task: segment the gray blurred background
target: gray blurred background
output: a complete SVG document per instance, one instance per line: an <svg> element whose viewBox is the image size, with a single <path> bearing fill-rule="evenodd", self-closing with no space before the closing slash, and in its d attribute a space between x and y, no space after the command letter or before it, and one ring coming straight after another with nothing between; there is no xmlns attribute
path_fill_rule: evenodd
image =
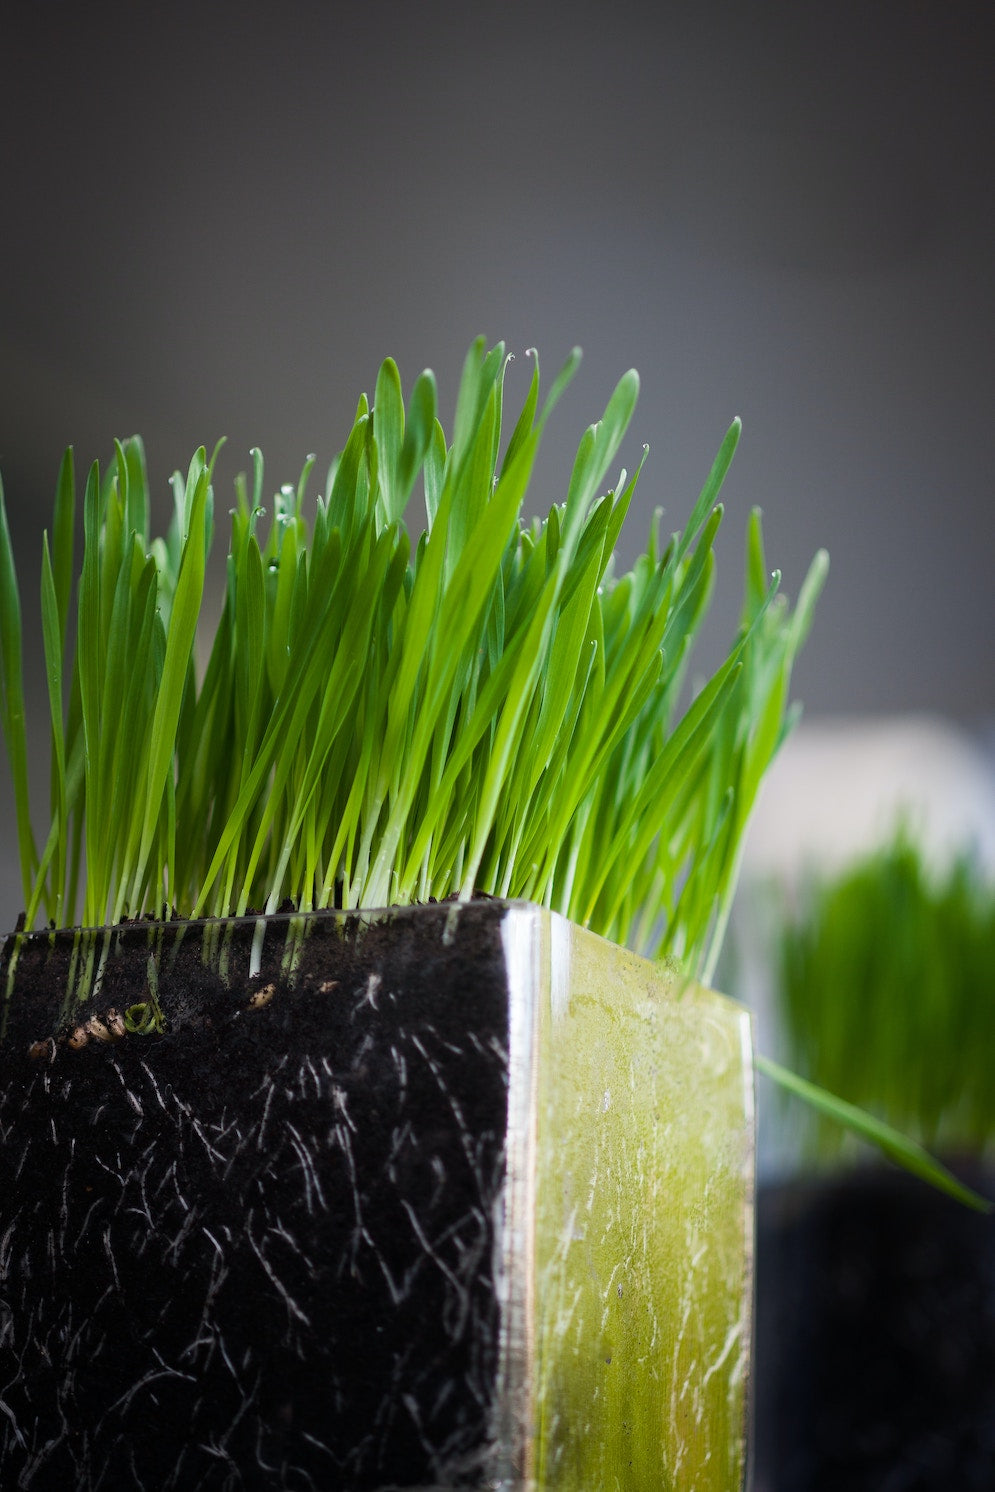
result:
<svg viewBox="0 0 995 1492"><path fill-rule="evenodd" d="M736 624L745 519L753 503L764 508L769 557L793 597L816 547L830 549L833 570L795 683L811 717L932 711L986 740L995 711L991 420L995 399L990 8L937 0L821 5L466 4L214 3L204 6L7 5L0 28L0 462L27 601L28 652L41 657L36 601L40 543L63 445L74 442L79 466L108 455L114 435L143 434L164 525L169 473L224 434L219 507L254 443L263 447L272 484L294 479L310 450L323 472L386 353L397 357L406 390L423 365L435 368L447 423L465 348L478 331L519 353L538 346L547 381L575 342L586 359L548 434L534 488L536 510L563 495L575 444L627 366L640 369L643 393L623 456L631 468L645 440L652 448L619 558L633 560L657 503L680 526L732 415L742 416L745 434L729 481L718 590L699 663L713 666ZM14 863L12 804L0 774L0 926L10 926L21 904ZM524 395L527 371L521 355L509 374L509 400ZM45 740L41 679L32 696Z"/></svg>

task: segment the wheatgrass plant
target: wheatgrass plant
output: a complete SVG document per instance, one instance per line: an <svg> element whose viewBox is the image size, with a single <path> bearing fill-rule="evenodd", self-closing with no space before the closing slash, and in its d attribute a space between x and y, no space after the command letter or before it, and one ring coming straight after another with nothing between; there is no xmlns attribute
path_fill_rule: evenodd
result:
<svg viewBox="0 0 995 1492"><path fill-rule="evenodd" d="M832 880L813 879L803 891L797 911L782 930L779 965L779 1002L794 1064L811 1079L896 1125L935 1150L981 1156L995 1143L995 892L968 855L944 871L930 870L913 836L903 826L889 842ZM816 1156L837 1156L843 1137L836 1126L820 1123L806 1136Z"/></svg>
<svg viewBox="0 0 995 1492"><path fill-rule="evenodd" d="M622 377L601 420L583 435L564 502L527 524L521 516L537 447L547 418L578 364L573 354L540 409L538 361L524 405L501 455L505 349L475 342L466 359L450 444L437 420L435 380L423 373L404 407L396 364L382 364L371 409L365 396L309 523L304 514L310 459L296 487L282 487L266 513L262 455L254 451L252 483L236 482L224 604L201 680L193 662L213 525L212 462L199 450L185 479L173 476L175 512L165 541L150 537L148 483L141 441L120 443L107 473L92 467L85 482L83 554L71 642L75 478L71 450L61 464L52 533L42 546L41 607L51 719L52 772L48 829L35 840L28 803L18 590L5 517L0 516L3 718L14 783L27 923L96 926L146 914L220 917L256 909L376 906L484 892L536 900L643 952L675 955L692 974L709 975L729 906L744 829L760 780L783 736L789 675L826 567L819 555L792 612L765 571L759 514L751 516L743 626L727 659L678 720L678 702L692 641L710 597L721 508L715 503L740 432L731 427L685 530L662 542L658 523L630 575L612 577L612 552L642 468L602 490L637 400L637 375ZM420 475L428 523L412 550L403 516Z"/></svg>
<svg viewBox="0 0 995 1492"><path fill-rule="evenodd" d="M42 550L41 611L50 712L51 774L47 827L36 838L29 806L19 590L0 488L0 716L12 770L26 926L105 928L129 917L221 918L257 910L373 907L485 893L534 900L640 952L673 959L688 976L710 979L728 916L747 822L762 778L791 724L788 681L828 565L818 553L792 611L765 564L759 511L750 516L741 625L727 658L680 713L689 653L712 591L720 489L739 439L739 421L730 427L685 528L663 539L659 513L632 572L615 577L611 557L644 464L605 487L636 402L638 375L626 373L578 449L564 499L528 522L522 515L544 424L579 365L575 350L540 406L539 360L506 444L502 436L506 349L476 340L465 359L450 442L437 418L433 374L417 378L405 408L397 365L385 360L308 521L304 510L312 457L295 486L282 486L267 510L263 457L253 450L252 478L236 482L223 608L199 678L194 656L214 527L213 464L203 448L173 481L174 514L165 539L151 537L148 478L140 439L119 442L107 472L90 467L83 496L83 557L73 599L76 480L71 449L61 462L51 534ZM958 1186L901 1135L769 1062L765 1070L939 1185ZM73 983L80 1000L94 994L111 935L80 932ZM419 483L428 523L412 547L404 515ZM154 992L128 1016L136 1032L160 1025Z"/></svg>

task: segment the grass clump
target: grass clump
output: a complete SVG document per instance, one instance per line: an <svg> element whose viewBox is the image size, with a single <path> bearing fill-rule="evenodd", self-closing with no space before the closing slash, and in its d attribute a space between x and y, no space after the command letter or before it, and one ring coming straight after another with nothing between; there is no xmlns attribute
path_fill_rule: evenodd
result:
<svg viewBox="0 0 995 1492"><path fill-rule="evenodd" d="M931 875L915 842L903 828L886 845L835 880L811 883L799 912L784 928L780 951L779 1001L794 1063L814 1081L918 1138L932 1149L981 1155L995 1138L995 1008L995 897L968 856L960 858L944 875ZM844 1137L835 1125L820 1122L808 1136L815 1153L828 1157L838 1154Z"/></svg>
<svg viewBox="0 0 995 1492"><path fill-rule="evenodd" d="M214 530L212 465L203 448L173 481L174 515L166 539L150 537L148 480L140 439L119 443L106 473L93 464L84 483L82 564L73 596L75 477L71 450L64 457L42 556L41 613L49 691L52 772L48 822L36 839L29 814L18 592L5 516L0 513L2 720L13 776L27 922L93 926L146 914L227 915L257 909L373 906L480 892L539 901L610 937L709 975L730 904L743 834L759 783L788 727L788 679L827 566L818 555L792 612L765 567L759 512L751 515L742 626L727 658L681 717L677 711L691 646L712 591L719 491L740 435L730 428L685 529L663 540L657 521L631 574L612 576L612 553L642 468L605 486L637 398L636 373L622 377L600 421L583 434L564 499L530 522L522 517L537 448L547 419L579 361L575 352L540 405L539 363L502 451L505 348L476 341L465 360L451 441L436 418L436 385L430 372L417 378L405 408L396 364L382 364L371 407L365 396L308 521L304 499L312 462L266 506L262 455L235 485L223 610L212 639L202 635L203 576ZM428 525L413 544L403 516L420 481ZM199 677L194 662L198 628L208 664Z"/></svg>

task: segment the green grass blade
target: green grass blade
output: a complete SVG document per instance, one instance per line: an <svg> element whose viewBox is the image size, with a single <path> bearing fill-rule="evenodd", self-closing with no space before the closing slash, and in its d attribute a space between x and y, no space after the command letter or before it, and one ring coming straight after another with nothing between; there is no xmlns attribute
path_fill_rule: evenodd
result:
<svg viewBox="0 0 995 1492"><path fill-rule="evenodd" d="M68 446L63 456L57 484L52 533L51 565L58 611L60 651L64 651L73 577L75 533L75 480L73 448Z"/></svg>
<svg viewBox="0 0 995 1492"><path fill-rule="evenodd" d="M716 503L739 442L741 431L741 421L737 418L732 423L724 438L688 521L679 539L676 558L681 559L694 542L709 513Z"/></svg>
<svg viewBox="0 0 995 1492"><path fill-rule="evenodd" d="M380 494L384 507L385 523L391 523L400 518L404 505L400 487L398 468L404 437L404 408L401 382L397 366L392 358L387 358L381 366L376 383L372 413L372 431L377 454Z"/></svg>
<svg viewBox="0 0 995 1492"><path fill-rule="evenodd" d="M167 775L172 771L176 733L187 669L203 594L206 554L205 518L208 488L208 475L202 447L191 469L193 484L192 500L187 513L187 530L166 639L166 650L151 729L145 778L145 803L139 855L133 881L133 901L137 904L140 884L144 875L162 805Z"/></svg>
<svg viewBox="0 0 995 1492"><path fill-rule="evenodd" d="M527 397L508 443L502 465L502 472L512 465L534 425L539 393L539 359L535 349L530 349L527 355L533 359L534 365Z"/></svg>
<svg viewBox="0 0 995 1492"><path fill-rule="evenodd" d="M567 497L567 509L563 532L564 544L569 554L587 517L588 510L616 454L634 411L639 391L639 380L635 370L629 370L619 381L598 424L589 428L578 451Z"/></svg>
<svg viewBox="0 0 995 1492"><path fill-rule="evenodd" d="M922 1147L894 1128L852 1104L837 1097L761 1054L756 1054L756 1067L786 1091L800 1098L814 1110L880 1149L889 1159L931 1185L974 1210L991 1214L995 1204L964 1185Z"/></svg>
<svg viewBox="0 0 995 1492"><path fill-rule="evenodd" d="M68 819L64 727L63 720L63 650L64 636L57 589L46 533L43 537L42 581L41 594L43 643L49 699L52 738L53 796L53 826L56 831L52 893L48 900L51 916L58 926L62 924L64 887L67 856Z"/></svg>
<svg viewBox="0 0 995 1492"><path fill-rule="evenodd" d="M436 428L437 391L434 375L426 369L415 382L409 401L403 441L396 468L396 496L395 509L391 521L400 521L419 473L434 441Z"/></svg>
<svg viewBox="0 0 995 1492"><path fill-rule="evenodd" d="M22 640L20 600L2 484L0 482L0 716L10 764L14 790L19 857L23 892L26 904L30 899L32 880L38 857L30 820L26 725L22 665Z"/></svg>

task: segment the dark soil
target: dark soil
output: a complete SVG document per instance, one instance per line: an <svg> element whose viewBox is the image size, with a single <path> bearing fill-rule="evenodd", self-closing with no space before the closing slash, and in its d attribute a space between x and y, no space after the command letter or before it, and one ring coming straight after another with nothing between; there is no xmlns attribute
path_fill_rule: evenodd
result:
<svg viewBox="0 0 995 1492"><path fill-rule="evenodd" d="M760 1189L758 1213L755 1492L992 1492L995 1487L995 1219L974 1213L902 1173L871 1169L839 1180ZM961 1178L988 1196L995 1195L992 1174L957 1166Z"/></svg>
<svg viewBox="0 0 995 1492"><path fill-rule="evenodd" d="M273 923L258 978L229 988L202 963L200 930L187 930L176 956L159 958L158 997L168 1025L164 1033L71 1045L56 1035L71 943L35 938L21 947L0 1068L0 1486L42 1492L115 1492L119 1489L356 1489L480 1484L492 1429L499 1325L493 1268L503 1189L507 1080L507 1002L498 903L462 907L453 939L451 907L418 908L377 926L333 914L313 925L293 987L279 974L288 919ZM175 925L127 929L91 1014L147 1000L150 942L172 938ZM251 923L234 940L230 967L246 969Z"/></svg>

